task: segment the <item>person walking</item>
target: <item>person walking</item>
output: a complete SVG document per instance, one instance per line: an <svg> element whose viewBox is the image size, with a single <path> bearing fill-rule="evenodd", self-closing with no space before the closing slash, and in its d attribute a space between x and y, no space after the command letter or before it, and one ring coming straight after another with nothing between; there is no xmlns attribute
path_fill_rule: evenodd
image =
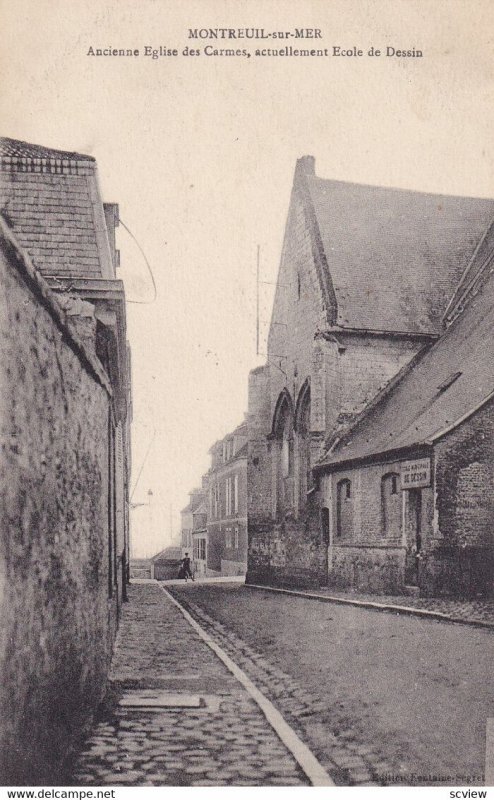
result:
<svg viewBox="0 0 494 800"><path fill-rule="evenodd" d="M194 580L194 576L191 569L191 561L189 556L186 551L185 556L182 560L181 573L187 583L189 576L193 582Z"/></svg>

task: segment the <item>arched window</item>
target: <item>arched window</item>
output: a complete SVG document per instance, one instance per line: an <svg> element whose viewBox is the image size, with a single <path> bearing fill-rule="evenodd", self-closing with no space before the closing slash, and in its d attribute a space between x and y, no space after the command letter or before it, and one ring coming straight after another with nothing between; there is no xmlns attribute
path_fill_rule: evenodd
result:
<svg viewBox="0 0 494 800"><path fill-rule="evenodd" d="M343 479L337 483L337 518L336 533L337 537L351 537L353 530L353 510L351 484L349 479Z"/></svg>
<svg viewBox="0 0 494 800"><path fill-rule="evenodd" d="M386 473L381 480L381 504L382 532L387 537L401 537L402 523L402 500L400 486L400 479L398 473Z"/></svg>
<svg viewBox="0 0 494 800"><path fill-rule="evenodd" d="M293 507L294 437L294 422L293 405L289 394L285 389L278 399L273 422L273 435L276 441L275 457L276 461L276 505L278 513L282 513Z"/></svg>
<svg viewBox="0 0 494 800"><path fill-rule="evenodd" d="M305 508L307 497L307 493L312 483L311 461L310 454L310 423L311 403L310 384L307 378L301 389L298 397L296 409L296 435L298 463L297 482L298 490L297 494L299 511Z"/></svg>

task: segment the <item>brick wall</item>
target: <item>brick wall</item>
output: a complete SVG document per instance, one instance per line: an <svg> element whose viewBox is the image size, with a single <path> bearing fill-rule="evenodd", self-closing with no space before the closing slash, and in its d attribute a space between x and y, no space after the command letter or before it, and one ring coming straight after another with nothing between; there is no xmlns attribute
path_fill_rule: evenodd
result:
<svg viewBox="0 0 494 800"><path fill-rule="evenodd" d="M404 499L399 480L400 462L394 462L346 470L324 476L321 481L321 504L329 509L330 535L332 546L328 554L329 565L328 584L337 587L350 587L378 593L399 592L403 589L406 545L402 525L402 511ZM397 476L395 487L391 486L391 476ZM346 492L346 482L350 484Z"/></svg>
<svg viewBox="0 0 494 800"><path fill-rule="evenodd" d="M436 444L435 451L435 472L436 492L432 540L430 550L424 559L423 572L423 592L429 594L494 596L494 405L492 401Z"/></svg>
<svg viewBox="0 0 494 800"><path fill-rule="evenodd" d="M238 566L232 567L232 564L239 565L246 565L247 561L247 459L244 455L220 465L209 474L209 488L207 528L208 534L207 565L208 572L216 574L238 574ZM237 476L238 496L238 503L236 512L232 506L229 514L227 507L226 481L231 480ZM210 502L212 494L216 489L218 493L218 506L216 514L214 503ZM238 546L235 546L235 528L238 532ZM221 567L225 561L225 570Z"/></svg>
<svg viewBox="0 0 494 800"><path fill-rule="evenodd" d="M54 782L61 777L64 760L102 696L116 625L116 594L109 601L108 484L109 461L108 438L110 396L108 383L96 359L71 332L55 299L9 237L0 239L0 315L2 442L0 461L0 511L2 522L0 564L2 577L1 598L2 625L0 643L1 726L0 739L2 783Z"/></svg>

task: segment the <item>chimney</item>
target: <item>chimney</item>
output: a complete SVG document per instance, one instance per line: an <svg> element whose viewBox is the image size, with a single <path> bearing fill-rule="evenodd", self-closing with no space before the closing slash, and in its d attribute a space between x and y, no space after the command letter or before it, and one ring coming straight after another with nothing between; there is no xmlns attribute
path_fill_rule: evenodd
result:
<svg viewBox="0 0 494 800"><path fill-rule="evenodd" d="M115 229L119 224L119 207L117 203L103 203L104 212L107 231L113 265L115 270L120 266L120 254L116 247Z"/></svg>
<svg viewBox="0 0 494 800"><path fill-rule="evenodd" d="M308 175L315 176L315 157L310 155L305 155L297 160L296 171Z"/></svg>

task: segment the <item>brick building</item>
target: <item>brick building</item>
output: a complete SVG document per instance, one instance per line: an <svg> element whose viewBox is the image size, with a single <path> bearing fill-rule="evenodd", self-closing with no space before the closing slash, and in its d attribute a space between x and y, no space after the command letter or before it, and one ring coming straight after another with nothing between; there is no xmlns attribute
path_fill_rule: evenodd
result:
<svg viewBox="0 0 494 800"><path fill-rule="evenodd" d="M207 571L209 575L241 575L245 573L247 562L247 426L245 421L231 433L214 444L210 450L211 456L211 468L208 474L209 484L209 511L207 521Z"/></svg>
<svg viewBox="0 0 494 800"><path fill-rule="evenodd" d="M128 501L130 398L130 358L126 337L124 289L117 277L118 255L115 245L116 206L101 204L94 158L78 154L59 151L4 138L0 142L1 231L0 238L2 433L0 506L2 522L0 564L2 574L0 656L2 721L0 728L1 775L4 783L55 782L63 773L64 762L102 696L128 573Z"/></svg>
<svg viewBox="0 0 494 800"><path fill-rule="evenodd" d="M194 488L189 494L189 503L181 511L181 544L183 552L187 551L191 557L193 548L193 540L192 533L194 525L194 512L207 498L207 476L203 476L201 488Z"/></svg>
<svg viewBox="0 0 494 800"><path fill-rule="evenodd" d="M448 307L445 318L448 328L434 345L423 349L413 364L406 367L334 445L315 469L319 477L321 500L328 527L328 555L330 584L402 592L406 586L416 586L422 595L494 596L494 315L494 224L485 236Z"/></svg>
<svg viewBox="0 0 494 800"><path fill-rule="evenodd" d="M251 582L310 585L329 582L329 521L326 517L326 499L314 481L312 468L384 387L436 341L443 330L443 314L494 215L494 202L480 199L442 196L320 179L315 174L313 158L307 156L297 162L283 246L268 343L267 364L252 371L249 380L248 449L248 496L249 554L247 580ZM395 488L390 472L388 506L392 516ZM341 504L341 525L352 526L353 522L345 518L348 506ZM348 491L347 483L341 485L340 492Z"/></svg>

